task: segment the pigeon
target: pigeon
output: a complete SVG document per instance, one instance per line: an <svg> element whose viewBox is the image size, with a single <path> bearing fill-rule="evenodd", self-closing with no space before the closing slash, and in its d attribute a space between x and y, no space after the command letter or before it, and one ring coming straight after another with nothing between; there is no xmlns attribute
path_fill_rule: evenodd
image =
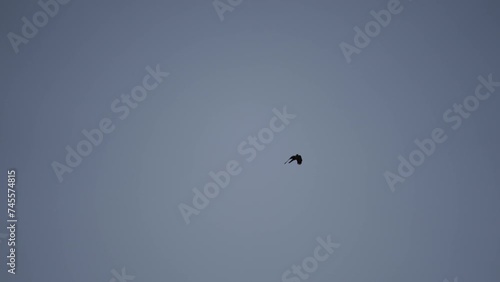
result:
<svg viewBox="0 0 500 282"><path fill-rule="evenodd" d="M297 164L300 165L302 164L302 159L301 155L297 154L295 155L290 157L284 164L290 163L294 161L297 161Z"/></svg>

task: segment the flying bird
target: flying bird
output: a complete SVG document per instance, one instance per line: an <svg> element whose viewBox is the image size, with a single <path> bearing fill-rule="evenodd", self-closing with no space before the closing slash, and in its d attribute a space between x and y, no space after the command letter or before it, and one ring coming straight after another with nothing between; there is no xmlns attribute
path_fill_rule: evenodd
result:
<svg viewBox="0 0 500 282"><path fill-rule="evenodd" d="M302 164L302 159L301 155L297 154L295 155L290 157L284 164L290 163L294 161L297 161L297 164L300 165Z"/></svg>

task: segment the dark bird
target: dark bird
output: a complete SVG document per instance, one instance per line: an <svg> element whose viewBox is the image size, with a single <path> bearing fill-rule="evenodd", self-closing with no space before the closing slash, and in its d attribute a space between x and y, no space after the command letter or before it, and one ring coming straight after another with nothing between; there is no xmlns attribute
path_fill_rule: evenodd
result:
<svg viewBox="0 0 500 282"><path fill-rule="evenodd" d="M297 154L295 155L290 157L284 164L290 163L294 161L297 161L297 164L300 165L302 164L302 159L301 155Z"/></svg>

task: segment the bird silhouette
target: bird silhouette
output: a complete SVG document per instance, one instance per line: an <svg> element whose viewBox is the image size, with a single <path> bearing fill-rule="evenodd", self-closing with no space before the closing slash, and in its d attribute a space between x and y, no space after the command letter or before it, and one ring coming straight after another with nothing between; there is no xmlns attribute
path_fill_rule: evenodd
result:
<svg viewBox="0 0 500 282"><path fill-rule="evenodd" d="M297 154L295 155L290 157L284 164L290 163L294 161L296 161L298 165L301 165L302 163L302 159L301 155Z"/></svg>

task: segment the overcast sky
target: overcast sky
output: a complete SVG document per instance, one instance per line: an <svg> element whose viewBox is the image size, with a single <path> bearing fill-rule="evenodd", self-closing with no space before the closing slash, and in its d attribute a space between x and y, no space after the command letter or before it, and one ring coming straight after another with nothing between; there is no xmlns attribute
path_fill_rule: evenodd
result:
<svg viewBox="0 0 500 282"><path fill-rule="evenodd" d="M317 282L453 282L498 282L500 278L500 165L499 135L500 79L500 4L496 1L417 1L373 0L265 1L235 0L205 1L59 1L40 6L36 1L3 1L1 10L1 39L0 162L0 281L145 282L160 281ZM16 275L7 274L7 169L16 169ZM282 163L297 153L303 156L303 165ZM218 185L208 173L218 174Z"/></svg>

